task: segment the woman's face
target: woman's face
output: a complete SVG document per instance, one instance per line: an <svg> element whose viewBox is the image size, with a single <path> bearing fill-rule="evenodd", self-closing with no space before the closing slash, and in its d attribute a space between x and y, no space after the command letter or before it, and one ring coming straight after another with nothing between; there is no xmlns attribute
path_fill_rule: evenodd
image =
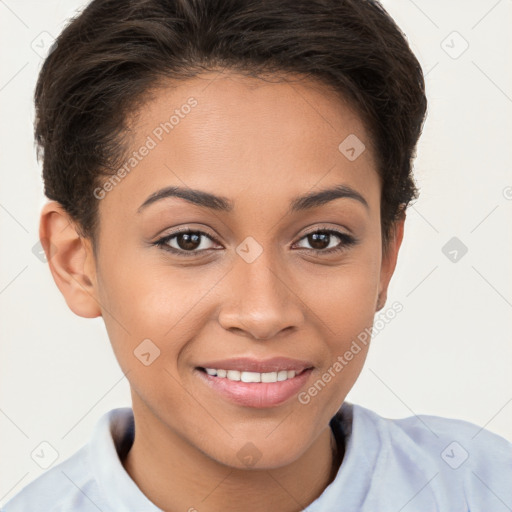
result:
<svg viewBox="0 0 512 512"><path fill-rule="evenodd" d="M272 83L233 74L217 76L212 72L157 92L144 109L134 126L131 157L117 179L97 190L100 218L99 247L92 280L94 293L117 358L131 385L134 411L138 421L169 431L216 461L235 467L245 467L244 449L257 460L255 467L277 467L297 459L323 432L358 377L366 356L366 345L340 371L333 370L359 334L372 325L380 291L384 295L394 266L399 241L383 260L381 242L380 185L370 141L360 119L333 92L313 82ZM208 377L203 367L228 369L235 357L265 362L278 356L309 369L289 380L265 383L239 383L221 375ZM167 196L148 202L148 198L167 187L176 187L192 198ZM285 362L277 361L256 374L288 369ZM319 195L316 200L297 199L337 187L340 193ZM328 372L332 377L315 391L307 391ZM163 239L186 229L194 232Z"/></svg>

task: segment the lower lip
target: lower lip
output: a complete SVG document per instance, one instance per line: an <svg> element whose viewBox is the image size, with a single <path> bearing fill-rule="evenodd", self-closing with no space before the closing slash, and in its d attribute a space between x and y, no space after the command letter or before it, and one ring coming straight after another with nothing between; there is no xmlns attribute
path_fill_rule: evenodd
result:
<svg viewBox="0 0 512 512"><path fill-rule="evenodd" d="M229 400L243 406L258 408L265 408L278 406L294 396L307 381L312 371L311 367L300 374L290 379L273 383L246 383L208 375L206 372L196 369L202 379L213 389Z"/></svg>

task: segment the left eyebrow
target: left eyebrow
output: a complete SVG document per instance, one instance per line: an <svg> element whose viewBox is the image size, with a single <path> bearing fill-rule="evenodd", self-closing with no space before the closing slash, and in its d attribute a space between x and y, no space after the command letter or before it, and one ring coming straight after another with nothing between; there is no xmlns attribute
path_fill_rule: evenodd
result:
<svg viewBox="0 0 512 512"><path fill-rule="evenodd" d="M149 196L138 209L136 213L139 213L151 204L166 198L173 197L181 198L198 206L219 211L224 211L228 212L232 211L234 207L234 203L226 197L218 196L208 192L194 189L171 186L159 190ZM369 209L366 199L358 192L354 188L341 184L334 187L296 197L291 200L289 210L291 213L310 209L321 206L339 198L346 198L353 199L359 202Z"/></svg>
<svg viewBox="0 0 512 512"><path fill-rule="evenodd" d="M354 188L341 184L331 188L325 189L294 198L291 202L290 208L290 212L304 211L305 210L321 206L339 198L346 198L353 199L359 202L369 209L369 206L365 198L358 192Z"/></svg>

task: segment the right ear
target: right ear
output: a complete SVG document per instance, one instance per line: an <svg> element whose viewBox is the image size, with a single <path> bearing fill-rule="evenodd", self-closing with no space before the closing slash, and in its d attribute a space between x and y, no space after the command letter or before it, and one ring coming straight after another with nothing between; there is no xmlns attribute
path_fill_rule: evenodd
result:
<svg viewBox="0 0 512 512"><path fill-rule="evenodd" d="M44 205L40 216L39 237L55 282L70 309L79 316L87 318L93 318L101 315L101 311L97 297L96 269L92 247L90 240L81 236L74 222L57 201L50 201Z"/></svg>

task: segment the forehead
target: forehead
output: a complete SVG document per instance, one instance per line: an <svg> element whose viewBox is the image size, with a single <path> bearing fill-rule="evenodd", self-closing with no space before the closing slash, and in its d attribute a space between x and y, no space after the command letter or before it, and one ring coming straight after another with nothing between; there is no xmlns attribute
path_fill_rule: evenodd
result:
<svg viewBox="0 0 512 512"><path fill-rule="evenodd" d="M372 146L361 119L342 97L324 84L294 76L285 81L275 76L255 78L235 74L210 72L184 81L163 83L148 96L148 100L133 122L129 158L132 154L128 175L115 192L118 201L127 201L136 210L147 196L159 188L171 185L207 190L222 196L235 197L248 189L256 197L260 191L268 201L286 195L296 195L317 185L321 188L330 184L346 183L363 190L378 179L375 168ZM339 148L346 139L360 141L366 148L356 160L350 160Z"/></svg>

